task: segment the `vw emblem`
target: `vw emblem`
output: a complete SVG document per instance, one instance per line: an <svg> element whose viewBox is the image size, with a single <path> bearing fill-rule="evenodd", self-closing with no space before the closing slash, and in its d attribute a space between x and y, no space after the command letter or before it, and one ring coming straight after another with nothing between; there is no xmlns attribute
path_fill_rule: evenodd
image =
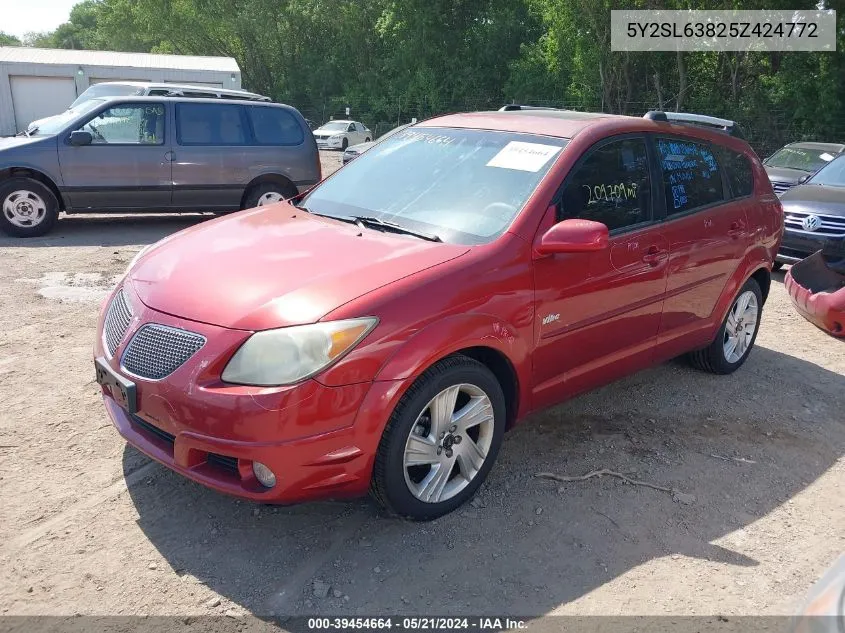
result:
<svg viewBox="0 0 845 633"><path fill-rule="evenodd" d="M803 218L801 223L804 230L811 232L816 231L821 225L822 221L820 217L816 215L811 214L804 218Z"/></svg>

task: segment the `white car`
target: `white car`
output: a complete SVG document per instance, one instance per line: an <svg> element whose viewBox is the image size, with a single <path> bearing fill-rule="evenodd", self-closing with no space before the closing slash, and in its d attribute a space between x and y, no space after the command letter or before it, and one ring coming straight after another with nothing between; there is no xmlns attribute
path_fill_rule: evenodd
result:
<svg viewBox="0 0 845 633"><path fill-rule="evenodd" d="M345 120L334 120L326 123L319 128L313 131L314 136L319 149L336 149L345 150L350 146L371 141L373 137L372 131L360 122Z"/></svg>

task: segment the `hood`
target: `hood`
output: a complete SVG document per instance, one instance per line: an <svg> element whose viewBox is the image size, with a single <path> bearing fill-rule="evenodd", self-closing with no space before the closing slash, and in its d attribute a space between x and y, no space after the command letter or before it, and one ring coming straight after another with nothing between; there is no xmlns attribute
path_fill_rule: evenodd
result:
<svg viewBox="0 0 845 633"><path fill-rule="evenodd" d="M334 135L341 135L346 133L346 130L333 130L321 128L318 128L312 131L314 134L327 135L333 136Z"/></svg>
<svg viewBox="0 0 845 633"><path fill-rule="evenodd" d="M469 247L423 241L413 237L379 232L308 214L284 202L216 219L175 234L158 243L141 257L130 270L127 280L142 302L151 308L180 317L235 329L256 330L312 323L344 304L376 289L423 270L463 255Z"/></svg>
<svg viewBox="0 0 845 633"><path fill-rule="evenodd" d="M348 147L346 151L348 152L360 154L371 148L375 143L374 141L369 141Z"/></svg>
<svg viewBox="0 0 845 633"><path fill-rule="evenodd" d="M790 189L780 197L785 212L794 211L832 215L845 216L845 187L837 187L824 185L804 184Z"/></svg>
<svg viewBox="0 0 845 633"><path fill-rule="evenodd" d="M36 143L43 141L48 137L43 136L39 137L13 136L15 137L0 137L0 151L11 149Z"/></svg>
<svg viewBox="0 0 845 633"><path fill-rule="evenodd" d="M764 165L765 170L771 181L786 182L793 184L797 183L801 177L808 177L812 175L812 172L807 172L802 170L796 169Z"/></svg>

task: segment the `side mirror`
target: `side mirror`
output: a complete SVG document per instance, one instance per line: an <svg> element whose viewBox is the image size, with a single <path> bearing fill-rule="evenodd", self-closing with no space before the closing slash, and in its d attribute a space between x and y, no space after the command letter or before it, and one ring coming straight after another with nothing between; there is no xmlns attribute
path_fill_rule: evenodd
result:
<svg viewBox="0 0 845 633"><path fill-rule="evenodd" d="M798 180L798 184L801 184L806 182L811 177L808 175L802 175Z"/></svg>
<svg viewBox="0 0 845 633"><path fill-rule="evenodd" d="M548 255L562 253L596 252L608 248L609 242L609 230L605 224L585 219L568 219L555 224L544 234L535 248L536 252L541 255Z"/></svg>
<svg viewBox="0 0 845 633"><path fill-rule="evenodd" d="M91 133L86 131L76 130L71 133L68 139L68 143L73 146L80 146L89 145L93 142L93 137Z"/></svg>

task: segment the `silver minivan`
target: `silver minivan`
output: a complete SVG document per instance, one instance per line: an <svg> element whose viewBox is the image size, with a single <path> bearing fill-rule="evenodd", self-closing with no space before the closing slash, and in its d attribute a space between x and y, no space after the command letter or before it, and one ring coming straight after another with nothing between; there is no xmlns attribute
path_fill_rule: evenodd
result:
<svg viewBox="0 0 845 633"><path fill-rule="evenodd" d="M91 99L18 137L0 139L0 230L19 237L44 235L52 228L60 212L214 211L223 212L270 204L294 196L316 184L321 178L320 158L312 132L299 111L288 105L244 100L136 96Z"/></svg>

